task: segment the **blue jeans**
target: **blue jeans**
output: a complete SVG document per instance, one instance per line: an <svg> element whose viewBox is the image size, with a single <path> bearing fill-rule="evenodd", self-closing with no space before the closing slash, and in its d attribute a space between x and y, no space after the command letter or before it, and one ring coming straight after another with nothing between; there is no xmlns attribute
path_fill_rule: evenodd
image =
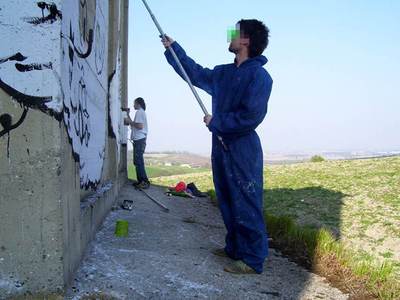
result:
<svg viewBox="0 0 400 300"><path fill-rule="evenodd" d="M146 138L142 138L144 139L136 140L133 143L134 152L133 150L133 161L136 169L136 173L138 182L149 182L148 178L146 174L144 160L143 156L145 151L146 145Z"/></svg>

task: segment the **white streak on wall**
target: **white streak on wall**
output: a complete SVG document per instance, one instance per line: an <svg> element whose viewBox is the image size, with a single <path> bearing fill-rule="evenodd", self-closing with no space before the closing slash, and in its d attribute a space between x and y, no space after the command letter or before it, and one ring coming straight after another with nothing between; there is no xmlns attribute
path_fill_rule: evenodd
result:
<svg viewBox="0 0 400 300"><path fill-rule="evenodd" d="M121 109L121 104L122 106L121 99L122 94L121 87L121 53L120 44L118 43L117 57L116 60L115 73L111 82L110 87L110 113L112 128L116 138L118 150L118 156L120 151L120 145L126 143L126 138L125 129L126 129L123 123L124 115ZM118 157L118 163L119 161L119 155Z"/></svg>

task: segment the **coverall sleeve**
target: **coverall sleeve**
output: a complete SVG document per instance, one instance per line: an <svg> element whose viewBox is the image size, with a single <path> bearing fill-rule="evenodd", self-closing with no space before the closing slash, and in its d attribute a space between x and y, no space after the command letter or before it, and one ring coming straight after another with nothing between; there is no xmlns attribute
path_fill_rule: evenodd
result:
<svg viewBox="0 0 400 300"><path fill-rule="evenodd" d="M214 113L210 123L208 127L211 132L222 135L242 134L255 129L263 120L267 112L268 102L272 87L272 79L264 72L257 74L250 84L246 93L238 109L232 112L228 112Z"/></svg>
<svg viewBox="0 0 400 300"><path fill-rule="evenodd" d="M211 95L212 94L213 70L207 69L209 68L204 68L198 64L192 59L187 55L183 48L175 41L171 45L192 83L195 86L202 89ZM184 78L170 50L166 49L165 53L164 53L168 62L183 79Z"/></svg>

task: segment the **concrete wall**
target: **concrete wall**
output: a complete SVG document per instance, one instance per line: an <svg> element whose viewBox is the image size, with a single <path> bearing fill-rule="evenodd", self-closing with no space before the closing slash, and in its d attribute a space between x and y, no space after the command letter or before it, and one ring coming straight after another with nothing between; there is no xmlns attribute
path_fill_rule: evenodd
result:
<svg viewBox="0 0 400 300"><path fill-rule="evenodd" d="M30 111L24 122L15 133L10 134L9 143L10 155L5 154L7 150L8 136L1 138L0 143L1 151L0 162L0 298L6 294L19 292L28 287L36 290L48 285L62 287L63 279L59 274L63 271L62 234L61 185L60 176L62 172L61 160L60 127L59 123L48 116L43 116L42 112ZM4 92L0 92L0 96L2 105L1 112L6 111L13 115L18 115L20 109L13 106ZM42 280L37 280L39 273Z"/></svg>
<svg viewBox="0 0 400 300"><path fill-rule="evenodd" d="M40 7L36 0L15 0L0 4L0 34L10 42L0 44L0 297L28 293L61 291L71 279L89 242L116 199L120 188L126 179L126 130L122 124L121 106L126 103L127 75L127 12L128 0L53 1Z"/></svg>

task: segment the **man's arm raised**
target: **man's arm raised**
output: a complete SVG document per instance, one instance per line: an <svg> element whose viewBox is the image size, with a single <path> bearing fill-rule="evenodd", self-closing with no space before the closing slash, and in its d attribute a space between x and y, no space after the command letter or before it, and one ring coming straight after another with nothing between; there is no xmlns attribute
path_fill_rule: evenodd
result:
<svg viewBox="0 0 400 300"><path fill-rule="evenodd" d="M207 69L209 68L204 68L200 65L196 63L193 59L186 55L186 53L182 47L175 41L171 37L166 36L166 40L164 37L161 41L166 49L165 53L164 53L168 62L183 79L184 78L171 52L168 48L171 47L175 52L178 58L190 79L193 85L197 87L202 89L211 95L213 92L213 84L212 86L213 78L213 70Z"/></svg>

